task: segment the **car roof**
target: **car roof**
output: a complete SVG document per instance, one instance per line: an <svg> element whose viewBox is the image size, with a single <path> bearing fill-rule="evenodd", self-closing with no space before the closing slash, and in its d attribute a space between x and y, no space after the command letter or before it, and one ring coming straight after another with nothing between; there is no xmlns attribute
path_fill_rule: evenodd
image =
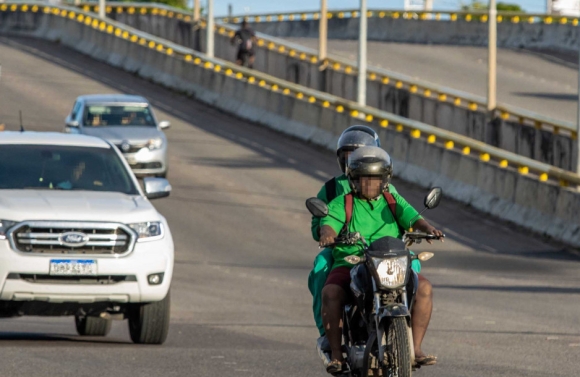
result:
<svg viewBox="0 0 580 377"><path fill-rule="evenodd" d="M88 104L103 103L135 103L148 104L149 102L144 97L135 95L119 94L97 94L93 95L82 95L76 99L84 102Z"/></svg>
<svg viewBox="0 0 580 377"><path fill-rule="evenodd" d="M95 137L83 135L52 132L34 132L28 131L20 132L6 131L4 132L0 132L0 145L49 145L72 146L82 147L105 148L112 148L107 142L102 139Z"/></svg>

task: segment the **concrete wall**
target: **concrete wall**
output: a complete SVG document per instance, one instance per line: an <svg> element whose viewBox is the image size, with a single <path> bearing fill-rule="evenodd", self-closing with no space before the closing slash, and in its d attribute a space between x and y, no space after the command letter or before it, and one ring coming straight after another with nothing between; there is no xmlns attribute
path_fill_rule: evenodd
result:
<svg viewBox="0 0 580 377"><path fill-rule="evenodd" d="M529 126L523 126L516 121L497 118L489 122L487 112L482 109L472 111L465 107L458 107L448 101L442 102L433 96L428 98L421 94L410 92L408 88L397 88L393 79L387 85L377 80L367 80L367 105L471 137L491 145L568 170L576 169L574 153L576 144L567 136L559 135ZM351 100L356 101L357 76L354 72L349 74L329 69L321 71L318 63L300 59L298 52L294 57L271 50L265 46L256 48L256 59L254 68L276 77ZM205 30L193 31L190 23L174 18L150 14L132 14L126 13L110 13L112 18L143 31L184 46L204 51L205 43ZM284 36L317 36L318 26L317 21L288 21L255 24L266 33L272 33ZM468 23L464 22L398 20L388 19L371 19L379 29L379 21L393 26L414 24L417 29L426 22L442 29ZM231 61L235 61L236 49L229 43L229 36L215 33L215 56ZM358 19L330 19L334 36L355 37L357 29L350 25L358 24ZM486 39L485 25L476 25L485 35L477 34L480 38Z"/></svg>
<svg viewBox="0 0 580 377"><path fill-rule="evenodd" d="M383 18L368 18L368 40L408 43L487 46L488 24L476 20L469 22L463 20L447 21ZM552 49L564 51L578 51L578 28L569 23L564 25L557 23L550 24L536 23L530 24L525 22L513 23L509 20L498 23L498 46L516 48L535 48ZM278 37L299 37L318 38L318 21L314 20L299 21L265 22L251 24L256 31ZM358 39L359 18L333 18L328 21L328 38L333 39Z"/></svg>
<svg viewBox="0 0 580 377"><path fill-rule="evenodd" d="M345 113L341 113L261 87L185 61L175 56L170 56L110 34L93 29L75 21L50 14L5 12L0 14L0 34L33 36L56 41L99 60L167 87L190 94L198 100L226 112L330 149L334 148L338 135L356 120ZM385 147L395 159L395 174L408 181L426 187L437 185L442 187L446 195L476 208L534 231L580 247L580 193L541 181L534 177L521 175L512 169L502 169L493 164L483 162L473 156L466 156L455 150L448 150L436 144L429 144L423 139L414 139L407 134L394 131L392 127L386 129L377 127Z"/></svg>

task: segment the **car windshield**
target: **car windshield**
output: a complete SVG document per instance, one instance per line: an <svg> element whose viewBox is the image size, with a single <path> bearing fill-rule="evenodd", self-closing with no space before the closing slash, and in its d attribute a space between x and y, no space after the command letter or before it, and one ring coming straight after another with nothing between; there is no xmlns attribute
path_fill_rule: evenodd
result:
<svg viewBox="0 0 580 377"><path fill-rule="evenodd" d="M118 192L134 196L139 194L130 174L125 167L122 161L112 148L80 147L52 145L0 145L0 189L77 190L108 192Z"/></svg>
<svg viewBox="0 0 580 377"><path fill-rule="evenodd" d="M149 106L129 105L88 105L85 109L83 125L89 127L116 126L155 126L155 122L151 110Z"/></svg>

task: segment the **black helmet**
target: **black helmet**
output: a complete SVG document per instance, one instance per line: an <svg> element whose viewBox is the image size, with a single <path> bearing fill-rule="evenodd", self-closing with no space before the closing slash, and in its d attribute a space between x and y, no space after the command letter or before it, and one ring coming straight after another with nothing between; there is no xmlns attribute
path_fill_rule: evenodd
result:
<svg viewBox="0 0 580 377"><path fill-rule="evenodd" d="M346 169L346 174L348 178L351 189L357 194L361 194L360 176L374 176L382 178L383 188L383 192L388 186L392 177L393 165L392 160L386 151L378 147L362 147L357 149L349 155L347 168Z"/></svg>
<svg viewBox="0 0 580 377"><path fill-rule="evenodd" d="M341 134L337 144L337 159L342 172L344 173L346 164L345 157L345 152L351 152L360 147L369 146L380 147L380 141L377 133L371 128L367 126L356 125L348 128Z"/></svg>

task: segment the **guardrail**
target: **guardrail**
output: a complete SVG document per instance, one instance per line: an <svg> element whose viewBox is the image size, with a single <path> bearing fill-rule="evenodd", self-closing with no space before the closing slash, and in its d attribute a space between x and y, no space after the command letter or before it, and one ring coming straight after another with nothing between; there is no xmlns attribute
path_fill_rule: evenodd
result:
<svg viewBox="0 0 580 377"><path fill-rule="evenodd" d="M473 111L486 108L486 98L421 80L405 75L377 67L368 67L368 79L372 81L376 80L384 84L391 84L400 89L407 89L410 93L418 94ZM317 50L307 48L297 44L263 34L257 33L259 47L264 48L314 64L324 64L327 69L357 76L357 65L348 59L330 55L324 62L319 62ZM518 123L526 127L532 127L577 139L577 128L575 124L545 116L507 104L499 103L496 109L497 115L504 120L510 120ZM107 13L149 14L177 19L187 23L192 23L192 15L185 11L162 4L124 3L119 3L114 5L107 6ZM317 12L308 12L304 13L291 12L277 14L283 18L263 15L244 16L251 22L283 21L316 19ZM216 32L222 35L233 36L237 27L225 23L232 21L237 23L244 18L238 17L216 19L222 22L216 25ZM374 11L369 11L375 17L387 17L412 19L413 17L403 16L403 13L420 15L431 14L424 12ZM454 20L452 15L475 15L483 17L486 13L478 12L431 12L433 14L448 15L450 20ZM334 16L341 18L357 16L355 10L328 12ZM82 10L98 12L98 6L93 3L81 3ZM524 14L509 12L500 12L498 17L519 16ZM199 26L205 28L207 23L202 19ZM526 16L538 18L545 15L537 15L526 14ZM446 17L434 17L435 20L444 20ZM418 16L419 19L430 19L425 16Z"/></svg>
<svg viewBox="0 0 580 377"><path fill-rule="evenodd" d="M46 5L46 3L34 3L8 2L0 5L0 30L3 12L37 13L47 13L81 23L92 28L149 48L158 52L217 73L235 78L271 91L294 97L311 105L334 110L339 113L346 113L360 121L379 128L393 127L397 132L404 133L415 139L424 138L427 143L450 150L456 150L462 154L475 156L485 163L495 165L505 169L516 169L522 175L535 175L539 181L557 183L564 187L580 185L580 175L506 151L455 133L366 106L325 93L295 84L216 58L210 58L203 54L140 31L109 19L101 20L94 14L71 7Z"/></svg>
<svg viewBox="0 0 580 377"><path fill-rule="evenodd" d="M412 11L396 9L371 9L367 11L367 17L372 18L387 18L413 20L420 20L449 21L453 22L461 20L468 22L478 22L487 23L489 14L485 11ZM551 24L555 23L562 24L572 23L575 27L579 22L577 17L558 16L536 13L528 13L499 11L497 14L497 23L505 22L518 23L522 22ZM224 22L228 22L231 18L235 22L244 19L253 22L289 21L300 20L318 20L321 12L311 11L309 12L298 12L266 13L240 16L226 17L219 18ZM359 18L359 9L345 9L326 12L329 19L336 18Z"/></svg>

